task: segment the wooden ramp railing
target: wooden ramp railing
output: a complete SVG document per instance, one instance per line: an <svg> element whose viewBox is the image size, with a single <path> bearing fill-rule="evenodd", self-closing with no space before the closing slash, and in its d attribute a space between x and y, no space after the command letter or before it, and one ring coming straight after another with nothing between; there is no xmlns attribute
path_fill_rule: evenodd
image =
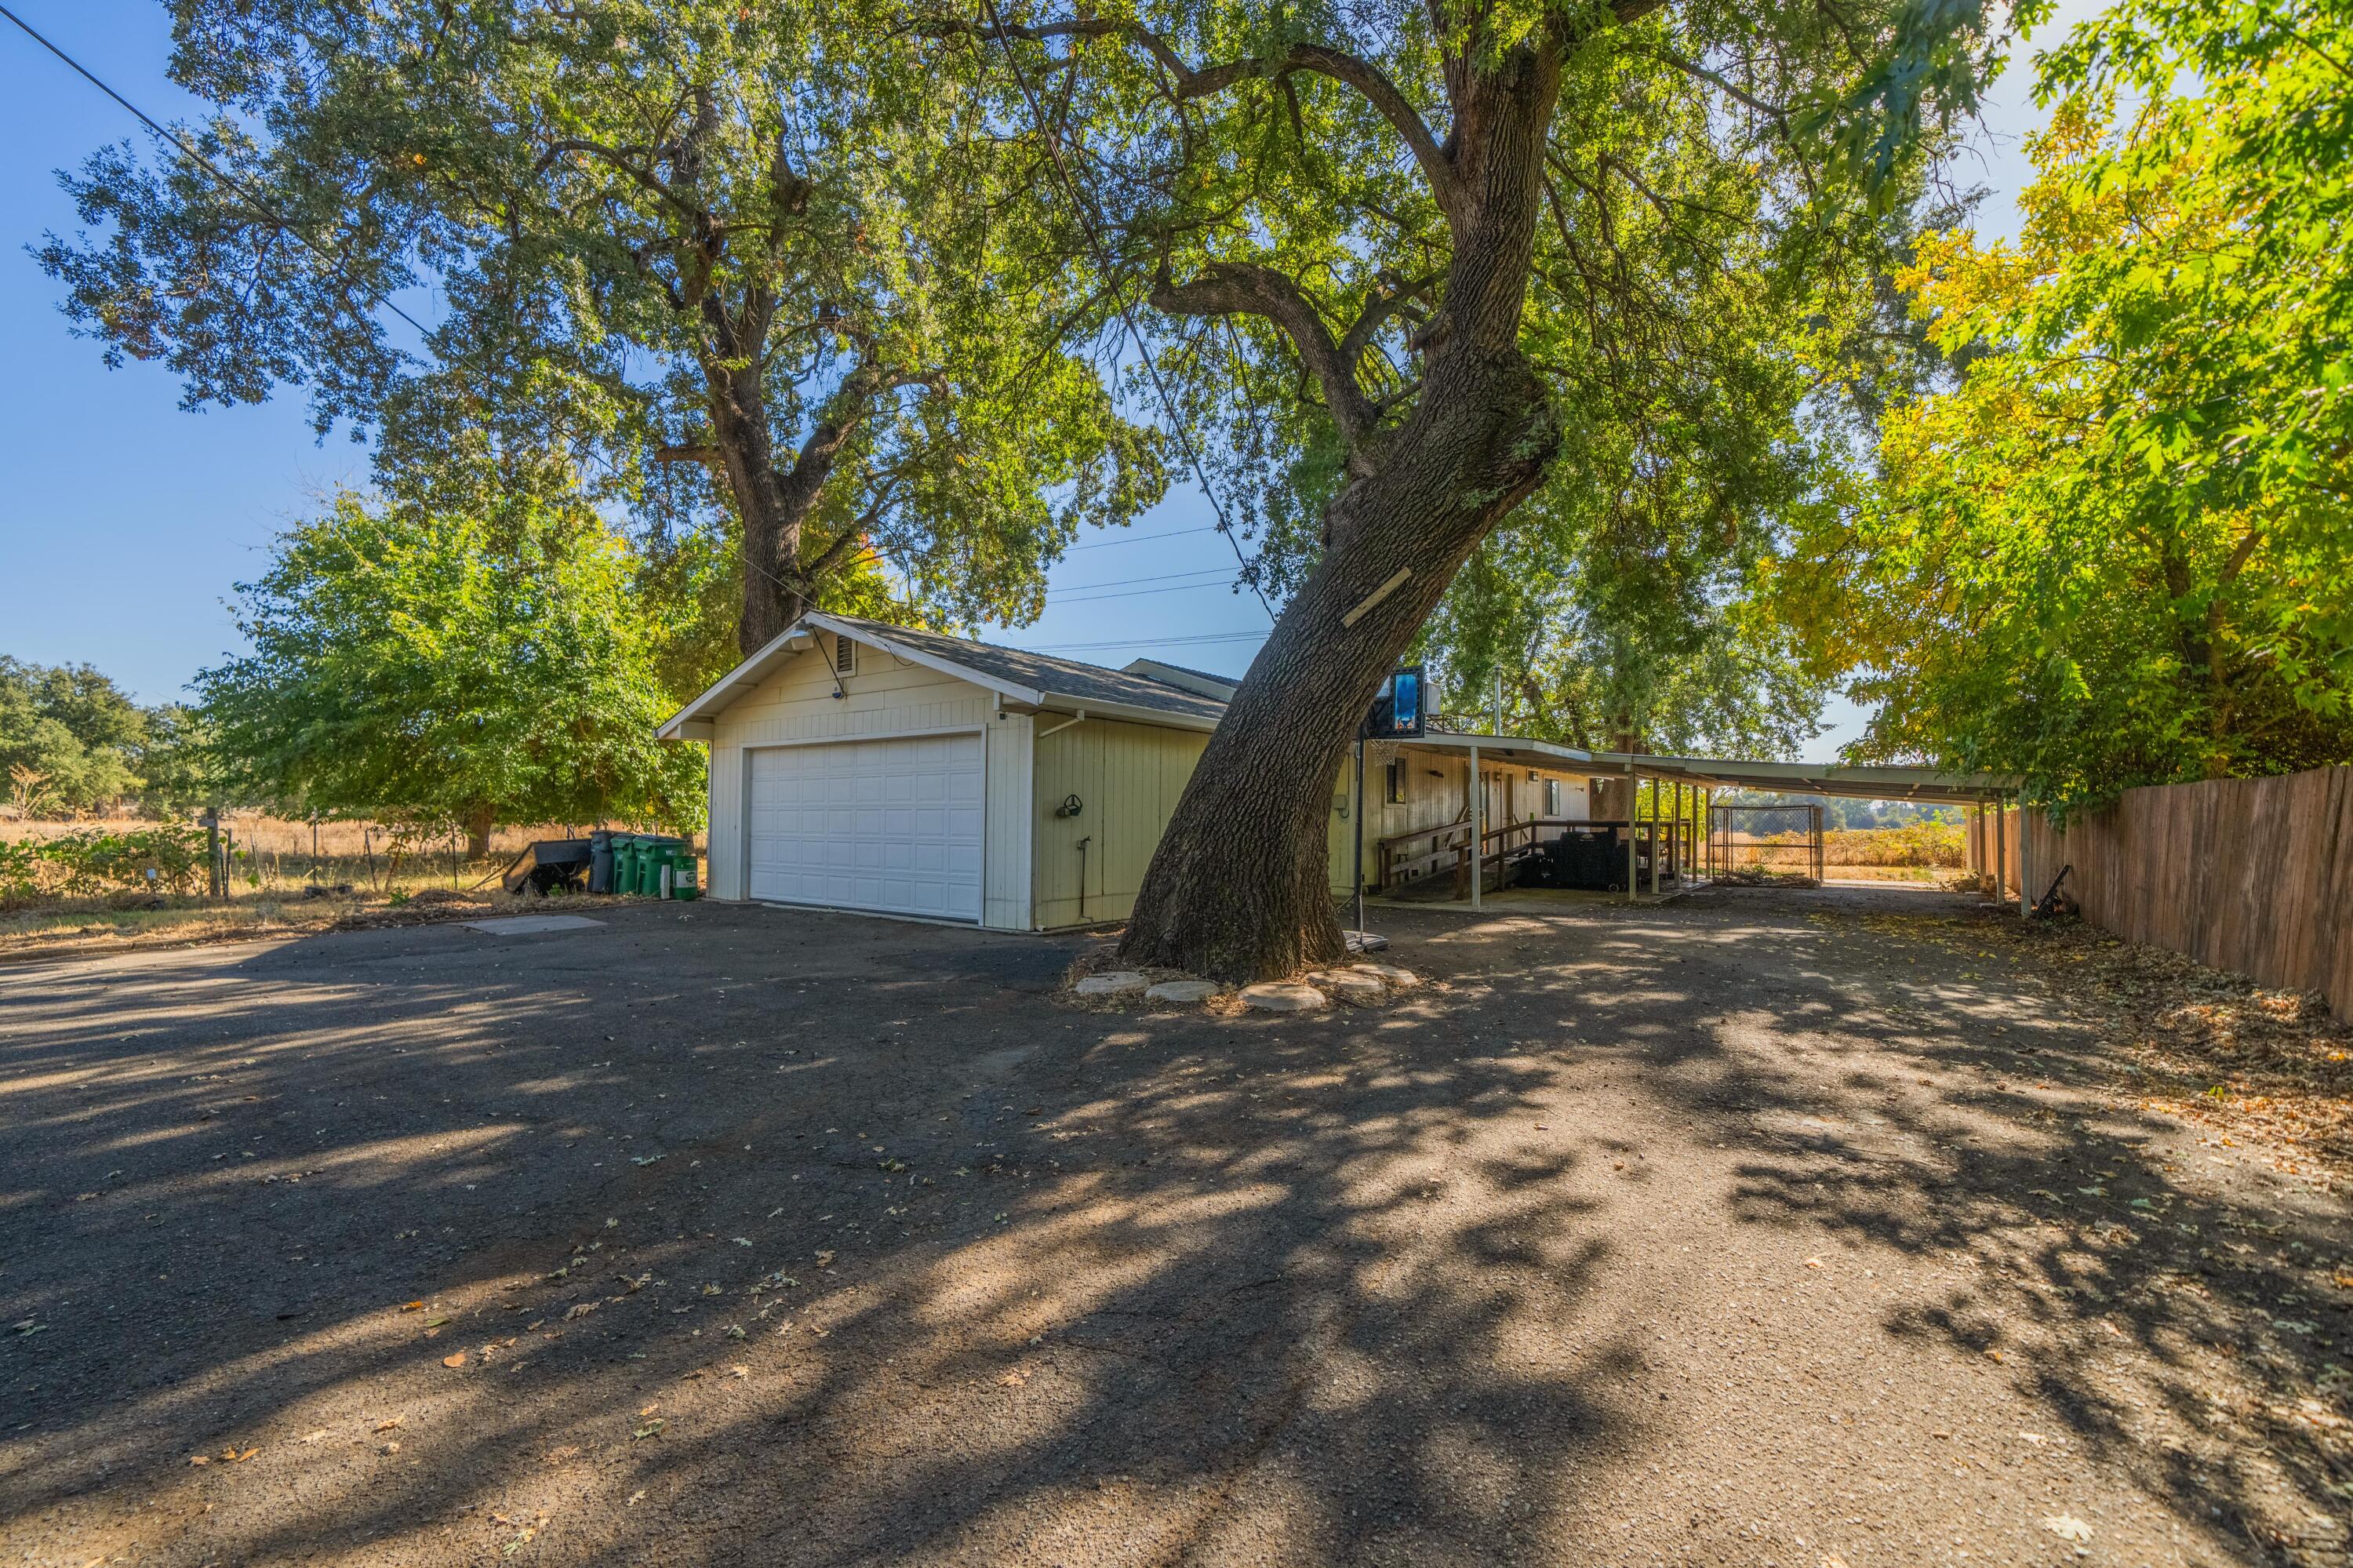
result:
<svg viewBox="0 0 2353 1568"><path fill-rule="evenodd" d="M1468 896L1471 829L1467 817L1446 824L1416 830L1376 841L1374 891L1385 892L1442 869L1452 876L1456 897ZM1482 885L1491 889L1501 888L1508 865L1575 822L1570 819L1532 818L1488 828L1482 832L1478 862L1482 879L1493 875L1495 880Z"/></svg>

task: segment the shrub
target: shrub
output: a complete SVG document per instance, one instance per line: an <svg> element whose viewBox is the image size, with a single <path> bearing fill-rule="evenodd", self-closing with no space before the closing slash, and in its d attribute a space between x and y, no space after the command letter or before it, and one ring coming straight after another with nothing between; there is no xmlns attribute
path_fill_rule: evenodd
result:
<svg viewBox="0 0 2353 1568"><path fill-rule="evenodd" d="M70 895L93 895L110 885L147 887L177 892L192 891L204 866L205 840L201 831L186 826L166 825L124 832L99 830L83 831L17 848L30 851L45 874L27 879ZM0 880L5 880L7 862L0 860Z"/></svg>
<svg viewBox="0 0 2353 1568"><path fill-rule="evenodd" d="M39 892L37 847L30 842L0 842L0 908L28 901Z"/></svg>

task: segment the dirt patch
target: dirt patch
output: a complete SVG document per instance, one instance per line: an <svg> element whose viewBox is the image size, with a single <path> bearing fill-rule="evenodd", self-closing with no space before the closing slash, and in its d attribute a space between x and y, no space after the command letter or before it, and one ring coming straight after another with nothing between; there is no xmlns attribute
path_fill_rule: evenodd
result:
<svg viewBox="0 0 2353 1568"><path fill-rule="evenodd" d="M2178 953L2122 943L2075 920L2049 927L2026 942L2055 973L2064 974L2105 1012L2105 1033L2125 1072L2125 1085L2142 1103L2220 1132L2272 1142L2286 1158L2290 1174L2304 1160L2338 1179L2353 1174L2353 1030L2333 1019L2325 999L2316 993L2263 989L2243 976L2211 969Z"/></svg>

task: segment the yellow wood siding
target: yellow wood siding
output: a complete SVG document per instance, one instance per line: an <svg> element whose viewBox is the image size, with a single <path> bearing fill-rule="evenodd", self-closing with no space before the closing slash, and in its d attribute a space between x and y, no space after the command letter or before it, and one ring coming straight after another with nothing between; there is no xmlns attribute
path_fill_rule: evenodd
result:
<svg viewBox="0 0 2353 1568"><path fill-rule="evenodd" d="M1206 733L1090 718L1073 726L1060 715L1039 715L1036 748L1033 830L1035 848L1033 876L1036 923L1041 929L1124 918L1131 911L1154 851L1208 739ZM1076 795L1082 805L1075 816L1056 815L1066 798ZM1085 839L1084 897L1082 910L1080 843Z"/></svg>

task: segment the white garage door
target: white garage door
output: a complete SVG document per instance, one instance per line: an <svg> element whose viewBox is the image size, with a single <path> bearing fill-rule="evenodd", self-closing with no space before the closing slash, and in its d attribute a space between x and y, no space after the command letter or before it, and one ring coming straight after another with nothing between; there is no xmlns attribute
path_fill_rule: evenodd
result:
<svg viewBox="0 0 2353 1568"><path fill-rule="evenodd" d="M752 751L747 826L750 897L975 921L981 917L984 778L982 736L964 734L780 747Z"/></svg>

